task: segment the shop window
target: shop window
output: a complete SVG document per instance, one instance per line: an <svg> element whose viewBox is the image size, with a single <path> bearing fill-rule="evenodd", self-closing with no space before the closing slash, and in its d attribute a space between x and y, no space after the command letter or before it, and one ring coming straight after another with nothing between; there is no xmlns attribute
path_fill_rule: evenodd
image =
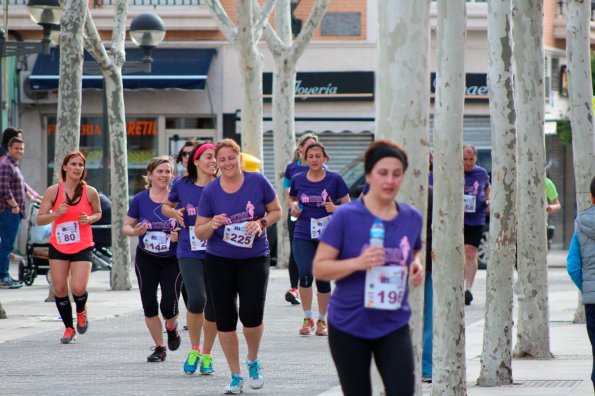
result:
<svg viewBox="0 0 595 396"><path fill-rule="evenodd" d="M166 117L166 121L165 125L167 130L172 129L215 129L215 118L212 116L206 116L204 117Z"/></svg>
<svg viewBox="0 0 595 396"><path fill-rule="evenodd" d="M157 118L146 117L130 117L126 119L129 190L129 198L145 188L142 176L150 159L158 155L158 139ZM81 117L80 150L87 159L87 183L101 192L107 193L109 189L105 175L109 173L109 169L104 169L104 134L102 128L104 120L100 117ZM48 117L47 137L48 179L48 184L53 183L54 171L54 160L56 127L56 117Z"/></svg>

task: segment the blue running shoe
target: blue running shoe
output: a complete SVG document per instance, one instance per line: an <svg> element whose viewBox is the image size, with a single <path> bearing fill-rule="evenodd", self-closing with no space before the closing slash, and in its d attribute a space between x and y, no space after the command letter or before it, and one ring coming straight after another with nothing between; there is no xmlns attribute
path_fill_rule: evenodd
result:
<svg viewBox="0 0 595 396"><path fill-rule="evenodd" d="M240 375L234 374L232 374L231 381L229 385L225 387L224 392L224 394L241 394L243 391L243 379Z"/></svg>
<svg viewBox="0 0 595 396"><path fill-rule="evenodd" d="M255 389L261 389L264 385L264 378L262 375L262 368L258 359L251 361L247 359L247 363L249 374L249 384L250 388Z"/></svg>
<svg viewBox="0 0 595 396"><path fill-rule="evenodd" d="M190 375L195 373L198 367L198 365L201 360L201 354L196 350L191 350L188 354L187 359L184 365L184 371L185 373Z"/></svg>
<svg viewBox="0 0 595 396"><path fill-rule="evenodd" d="M200 374L205 375L209 375L213 373L214 369L212 359L212 355L210 354L203 354L200 363Z"/></svg>

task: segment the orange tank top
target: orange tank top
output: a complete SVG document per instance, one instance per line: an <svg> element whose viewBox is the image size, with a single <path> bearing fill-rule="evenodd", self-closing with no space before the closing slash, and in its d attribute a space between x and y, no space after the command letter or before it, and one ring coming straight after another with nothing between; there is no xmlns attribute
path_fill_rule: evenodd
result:
<svg viewBox="0 0 595 396"><path fill-rule="evenodd" d="M78 216L84 212L88 215L92 214L93 210L87 198L87 185L83 185L83 189L81 197L78 203L74 205L69 205L66 213L55 219L52 228L52 232L49 241L54 248L64 254L72 254L77 253L94 245L91 226L90 224L81 225L78 220ZM60 205L64 202L63 181L58 185L58 192L56 200L53 206L53 211L56 211Z"/></svg>

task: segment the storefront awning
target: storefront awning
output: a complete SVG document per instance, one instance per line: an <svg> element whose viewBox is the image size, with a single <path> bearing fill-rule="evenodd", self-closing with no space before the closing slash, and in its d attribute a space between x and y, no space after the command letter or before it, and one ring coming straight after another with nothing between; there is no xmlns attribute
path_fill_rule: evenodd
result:
<svg viewBox="0 0 595 396"><path fill-rule="evenodd" d="M215 49L191 49L155 48L152 54L153 60L151 73L126 73L126 64L123 68L123 82L125 90L154 89L172 89L195 90L204 89L212 57L215 52ZM57 90L59 86L59 62L60 54L58 48L52 48L51 53L47 55L39 54L28 81L33 91L46 91ZM103 77L100 73L83 73L83 89L101 89ZM142 61L143 54L141 49L134 48L126 50L127 61ZM89 65L94 69L98 69L97 64L87 52L85 52L85 65Z"/></svg>

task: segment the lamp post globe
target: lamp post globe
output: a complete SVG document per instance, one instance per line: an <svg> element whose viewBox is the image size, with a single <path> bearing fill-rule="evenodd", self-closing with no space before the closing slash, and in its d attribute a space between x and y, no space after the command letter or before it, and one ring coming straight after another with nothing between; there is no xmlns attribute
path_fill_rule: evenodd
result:
<svg viewBox="0 0 595 396"><path fill-rule="evenodd" d="M154 48L160 44L164 38L166 32L164 24L160 17L151 13L143 13L136 16L132 21L129 29L131 40L138 46L143 49Z"/></svg>
<svg viewBox="0 0 595 396"><path fill-rule="evenodd" d="M58 30L60 23L60 21L63 11L58 0L29 0L27 6L31 19L43 28L43 35L42 44L44 45L43 50L44 53L49 53L49 46L51 41L50 36L53 31Z"/></svg>

